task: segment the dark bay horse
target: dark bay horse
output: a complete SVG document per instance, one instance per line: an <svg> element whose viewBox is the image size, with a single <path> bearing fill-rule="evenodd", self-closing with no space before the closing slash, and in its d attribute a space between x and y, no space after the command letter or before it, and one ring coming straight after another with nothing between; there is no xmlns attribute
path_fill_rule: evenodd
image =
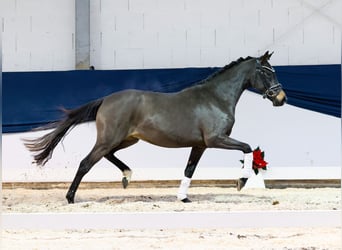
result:
<svg viewBox="0 0 342 250"><path fill-rule="evenodd" d="M68 131L78 124L85 122L96 120L97 134L96 143L90 152L81 162L75 177L67 193L66 198L69 203L74 203L75 194L82 179L103 156L119 168L123 174L122 182L125 189L131 178L131 169L113 154L117 151L137 143L140 139L159 146L172 148L185 147L192 147L185 171L185 176L179 188L178 198L184 202L190 201L187 197L187 190L196 167L206 148L217 148L243 151L245 155L245 169L251 169L246 162L251 161L250 157L252 150L248 144L235 140L229 136L234 125L235 107L243 91L251 87L262 93L264 97L272 101L274 106L282 106L286 100L286 96L277 78L274 70L268 61L272 55L267 51L263 56L242 58L229 64L206 79L193 86L176 93L161 93L133 90L127 90L115 93L72 110L65 110L65 118L49 126L53 131L37 139L25 140L26 148L35 153L34 158L37 165L44 165L51 157L54 149ZM243 175L238 182L238 189L242 188L249 176L249 173Z"/></svg>

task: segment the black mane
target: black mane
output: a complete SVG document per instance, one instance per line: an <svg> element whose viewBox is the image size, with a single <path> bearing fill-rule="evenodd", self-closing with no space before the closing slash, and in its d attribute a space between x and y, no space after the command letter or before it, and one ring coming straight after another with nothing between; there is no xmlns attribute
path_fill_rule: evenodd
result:
<svg viewBox="0 0 342 250"><path fill-rule="evenodd" d="M206 78L200 81L198 84L202 84L207 82L211 80L224 72L229 69L230 69L244 61L245 61L255 58L253 57L249 56L245 58L240 57L238 60L234 61L233 61L227 65L221 68L217 71L210 75Z"/></svg>

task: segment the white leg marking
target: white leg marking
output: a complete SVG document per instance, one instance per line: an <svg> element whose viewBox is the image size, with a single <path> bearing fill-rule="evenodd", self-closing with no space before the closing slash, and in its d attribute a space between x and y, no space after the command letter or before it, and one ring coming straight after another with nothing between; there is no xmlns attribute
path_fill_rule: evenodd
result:
<svg viewBox="0 0 342 250"><path fill-rule="evenodd" d="M123 172L123 176L126 177L127 181L130 182L131 181L132 171L130 170L124 170Z"/></svg>
<svg viewBox="0 0 342 250"><path fill-rule="evenodd" d="M187 192L191 182L191 179L187 177L186 178L185 176L181 182L177 195L178 200L183 200L183 199L187 198Z"/></svg>

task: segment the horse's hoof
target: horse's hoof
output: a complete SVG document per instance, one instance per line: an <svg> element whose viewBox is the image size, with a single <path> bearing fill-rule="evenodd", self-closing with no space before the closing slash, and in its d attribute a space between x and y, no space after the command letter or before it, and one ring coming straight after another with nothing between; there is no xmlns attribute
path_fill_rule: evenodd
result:
<svg viewBox="0 0 342 250"><path fill-rule="evenodd" d="M125 177L123 177L122 180L122 184L124 189L126 189L129 183L128 179Z"/></svg>
<svg viewBox="0 0 342 250"><path fill-rule="evenodd" d="M68 192L65 197L67 200L68 204L73 204L74 202L75 192L69 191Z"/></svg>
<svg viewBox="0 0 342 250"><path fill-rule="evenodd" d="M241 178L237 180L237 190L240 191L245 185L248 179L249 178Z"/></svg>
<svg viewBox="0 0 342 250"><path fill-rule="evenodd" d="M74 199L72 198L66 197L68 202L68 204L74 204Z"/></svg>
<svg viewBox="0 0 342 250"><path fill-rule="evenodd" d="M181 200L183 203L190 203L193 201L189 200L191 199L185 198Z"/></svg>

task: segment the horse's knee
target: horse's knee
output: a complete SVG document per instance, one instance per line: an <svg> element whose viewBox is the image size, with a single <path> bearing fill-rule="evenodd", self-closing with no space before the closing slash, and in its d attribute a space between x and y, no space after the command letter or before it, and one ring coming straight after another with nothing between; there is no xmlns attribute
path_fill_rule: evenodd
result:
<svg viewBox="0 0 342 250"><path fill-rule="evenodd" d="M244 145L243 145L242 149L243 153L247 154L245 153L251 153L252 151L251 147L247 144L246 144Z"/></svg>

